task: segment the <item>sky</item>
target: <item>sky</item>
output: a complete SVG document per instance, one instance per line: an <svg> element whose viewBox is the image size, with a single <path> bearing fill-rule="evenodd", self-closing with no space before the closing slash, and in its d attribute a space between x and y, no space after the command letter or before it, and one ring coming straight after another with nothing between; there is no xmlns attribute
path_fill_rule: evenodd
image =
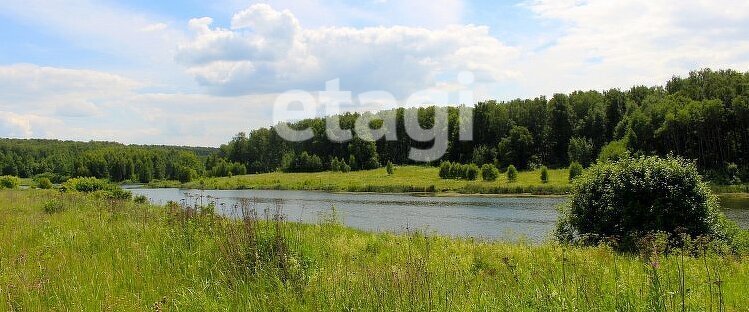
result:
<svg viewBox="0 0 749 312"><path fill-rule="evenodd" d="M490 99L507 100L581 90L600 90L645 85L660 85L674 75L684 75L699 68L749 70L749 2L729 0L686 0L677 2L662 0L526 0L522 1L406 0L211 1L85 0L56 1L2 0L0 10L0 137L116 141L131 144L154 144L219 146L237 133L271 125L279 116L273 116L273 102L288 90L321 91L328 81L338 79L341 90L357 95L373 91L388 91L400 105L419 90L432 89L453 92L462 88L473 92L475 101ZM358 102L350 104L350 110L374 110L381 106ZM446 99L431 99L437 105L456 104L457 96ZM460 84L459 74L471 72L472 84Z"/></svg>

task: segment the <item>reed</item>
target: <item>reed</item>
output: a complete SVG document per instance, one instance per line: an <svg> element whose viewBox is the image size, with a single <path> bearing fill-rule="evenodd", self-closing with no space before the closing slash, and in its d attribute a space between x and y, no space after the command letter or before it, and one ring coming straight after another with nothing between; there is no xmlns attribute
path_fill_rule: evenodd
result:
<svg viewBox="0 0 749 312"><path fill-rule="evenodd" d="M0 310L166 310L332 311L351 310L377 311L572 310L629 311L741 311L749 307L749 267L747 255L728 253L704 240L665 252L656 238L642 243L653 246L639 254L623 254L606 245L595 247L571 247L549 242L535 245L443 237L412 230L402 234L361 232L340 225L338 212L332 209L318 224L300 224L284 220L282 201L264 205L248 199L233 207L236 218L228 219L213 213L218 204L191 200L159 206L38 190L0 191ZM49 201L61 202L64 208L45 213Z"/></svg>

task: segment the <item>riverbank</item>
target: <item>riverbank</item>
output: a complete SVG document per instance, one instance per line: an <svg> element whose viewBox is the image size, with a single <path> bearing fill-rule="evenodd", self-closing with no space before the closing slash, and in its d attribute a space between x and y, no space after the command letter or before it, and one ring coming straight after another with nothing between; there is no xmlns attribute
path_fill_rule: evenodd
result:
<svg viewBox="0 0 749 312"><path fill-rule="evenodd" d="M384 168L344 173L340 172L296 173L277 172L217 178L204 178L188 183L181 183L177 181L153 181L146 186L154 188L174 188L228 190L309 190L333 192L406 193L426 193L441 196L487 195L535 195L539 196L568 194L571 186L567 169L548 169L549 177L548 183L541 183L540 170L518 172L517 181L510 182L505 174L501 174L497 181L489 182L478 180L472 181L449 179L441 179L438 175L439 168L423 166L398 166L393 175L388 175ZM710 185L714 193L749 193L749 184L741 185Z"/></svg>
<svg viewBox="0 0 749 312"><path fill-rule="evenodd" d="M334 214L321 224L311 225L250 219L243 223L218 218L207 212L190 212L129 202L107 201L49 191L7 191L0 191L0 283L0 307L11 310L246 310L497 310L652 310L671 311L692 310L740 310L748 306L749 259L745 256L721 256L711 253L694 257L676 254L646 258L616 253L607 248L567 248L553 244L529 245L410 235L376 234L349 229L336 224Z"/></svg>
<svg viewBox="0 0 749 312"><path fill-rule="evenodd" d="M497 181L489 182L478 180L472 181L449 179L441 179L438 174L438 168L422 166L398 166L393 175L388 175L384 168L379 169L353 172L286 173L278 172L219 178L206 178L188 183L181 183L174 181L157 181L150 183L148 187L175 187L199 189L223 189L227 190L250 189L279 190L316 190L334 192L412 193L498 194L562 195L568 193L570 186L567 169L549 170L549 183L541 183L540 170L519 172L517 180L513 182L508 181L506 175L501 175Z"/></svg>

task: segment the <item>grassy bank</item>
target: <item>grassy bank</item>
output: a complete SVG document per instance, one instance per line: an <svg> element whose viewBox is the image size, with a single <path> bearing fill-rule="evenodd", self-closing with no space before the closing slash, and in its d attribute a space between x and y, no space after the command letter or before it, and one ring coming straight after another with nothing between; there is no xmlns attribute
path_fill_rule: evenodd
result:
<svg viewBox="0 0 749 312"><path fill-rule="evenodd" d="M167 187L180 188L236 190L241 189L288 190L314 190L336 192L368 192L391 193L421 192L438 193L480 194L522 194L545 195L566 195L570 190L569 173L567 169L549 169L549 182L541 183L540 170L518 172L517 181L509 182L506 175L502 173L497 181L489 182L480 180L471 181L439 178L438 174L439 168L422 166L397 166L394 175L388 175L384 168L363 171L349 172L287 173L277 172L217 178L204 178L188 183L181 183L177 181L156 181L149 183L148 187L163 188ZM749 184L741 185L710 185L714 193L749 193Z"/></svg>
<svg viewBox="0 0 749 312"><path fill-rule="evenodd" d="M151 187L176 187L218 189L263 189L286 190L313 190L353 192L388 192L392 193L405 192L453 192L467 194L518 194L527 193L540 195L565 194L569 189L568 173L567 169L549 170L549 183L541 183L540 170L519 172L516 182L509 182L503 173L497 181L491 182L442 179L438 176L438 168L419 166L396 167L394 175L388 175L384 168L373 170L351 172L287 173L277 172L262 174L257 174L220 178L208 178L184 184L166 181L150 183Z"/></svg>
<svg viewBox="0 0 749 312"><path fill-rule="evenodd" d="M354 310L447 311L500 310L697 311L714 310L745 311L749 304L749 257L720 256L710 252L692 257L678 253L647 257L617 254L606 248L565 248L549 243L535 246L408 235L363 233L329 222L313 225L268 221L262 214L255 219L250 212L244 222L224 220L204 211L137 205L131 202L107 201L49 191L0 191L0 310L172 310L202 311L207 310ZM252 204L246 203L246 211L251 212Z"/></svg>

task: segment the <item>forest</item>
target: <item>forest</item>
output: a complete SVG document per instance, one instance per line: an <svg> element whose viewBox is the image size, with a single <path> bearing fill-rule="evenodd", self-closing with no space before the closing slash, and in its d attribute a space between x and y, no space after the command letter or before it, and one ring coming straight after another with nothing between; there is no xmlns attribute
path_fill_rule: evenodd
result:
<svg viewBox="0 0 749 312"><path fill-rule="evenodd" d="M577 91L567 94L554 94L551 98L541 97L498 102L488 101L477 103L473 109L474 141L459 141L460 106L448 107L448 122L449 143L447 152L442 160L480 165L492 163L503 169L512 164L520 170L545 166L553 168L567 167L573 161L586 166L601 158L606 161L626 155L677 155L695 161L702 172L712 179L722 183L738 183L749 178L749 72L704 69L692 72L686 77L675 76L663 86L635 86L627 90L613 89L602 91ZM407 157L410 146L426 148L431 144L412 140L406 135L403 122L406 109L401 108L370 115L372 128L383 127L382 116L395 113L397 141L381 139L374 142L357 139L343 143L330 142L325 135L325 119L319 118L303 120L293 124L292 128L312 128L315 134L312 140L297 143L284 141L273 127L253 130L249 134L240 133L220 148L219 156L228 162L244 164L249 172L269 172L280 168L289 171L326 170L343 163L353 170L370 169L390 161L396 164L412 163ZM431 128L435 107L416 108L422 128ZM359 113L348 113L338 116L342 129L353 129ZM308 159L311 164L299 164Z"/></svg>
<svg viewBox="0 0 749 312"><path fill-rule="evenodd" d="M146 183L155 179L179 180L187 182L205 173L205 163L207 158L216 153L215 149L198 147L142 146L107 142L82 142L45 140L0 139L0 175L18 176L24 178L36 178L45 177L56 183L60 183L74 177L88 177L105 178L115 182L129 181Z"/></svg>
<svg viewBox="0 0 749 312"><path fill-rule="evenodd" d="M520 170L541 168L564 168L575 162L587 166L600 159L609 160L629 155L676 155L695 161L702 173L715 182L729 184L749 180L749 72L703 69L682 77L675 76L662 86L635 86L626 90L582 91L530 99L478 102L475 107L459 106L448 107L448 149L441 161L478 165L493 164L502 169L512 165ZM325 136L325 118L306 119L293 123L292 128L311 128L314 132L313 139L302 142L290 142L283 139L274 126L240 133L218 149L157 146L140 146L103 142L82 142L0 139L0 174L27 177L48 175L51 180L59 182L71 177L94 177L120 181L148 182L152 180L172 180L189 181L202 176L225 176L281 170L289 172L340 171L373 169L390 162L400 165L414 163L407 157L410 147L428 148L433 143L415 141L405 134L404 118L407 110L416 110L422 128L431 128L434 122L435 107L403 108L366 114L372 128L385 129L384 117L395 115L397 140L382 139L372 142L357 138L343 143L333 142ZM460 113L461 109L473 109L473 141L459 141ZM343 129L354 129L360 113L346 113L336 117Z"/></svg>

